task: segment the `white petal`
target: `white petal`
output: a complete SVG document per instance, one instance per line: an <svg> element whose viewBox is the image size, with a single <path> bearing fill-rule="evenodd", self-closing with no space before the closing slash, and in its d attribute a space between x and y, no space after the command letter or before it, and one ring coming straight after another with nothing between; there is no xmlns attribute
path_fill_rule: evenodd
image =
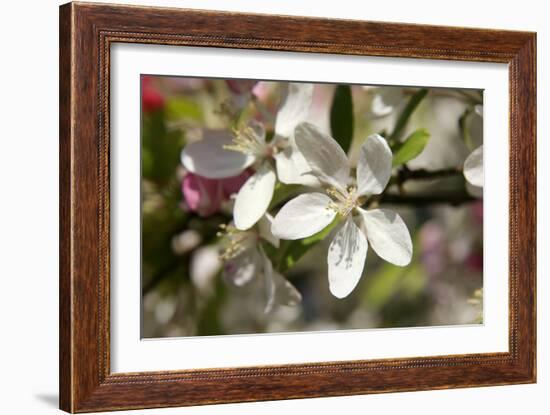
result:
<svg viewBox="0 0 550 415"><path fill-rule="evenodd" d="M338 298L343 298L350 294L356 286L361 277L364 267L366 259L368 247L367 239L354 222L350 215L344 225L336 234L330 245L327 258L328 268L329 288L332 294Z"/></svg>
<svg viewBox="0 0 550 415"><path fill-rule="evenodd" d="M297 148L287 147L284 151L277 153L275 156L278 179L283 183L288 184L299 184L307 186L316 187L320 184L314 175L311 174L311 169L302 155Z"/></svg>
<svg viewBox="0 0 550 415"><path fill-rule="evenodd" d="M383 117L388 115L393 112L394 108L393 106L388 104L389 103L384 102L383 98L380 94L376 94L372 100L371 107L371 111L374 116L379 117Z"/></svg>
<svg viewBox="0 0 550 415"><path fill-rule="evenodd" d="M274 270L271 262L263 250L260 248L260 253L262 260L266 299L265 313L270 312L276 304L279 304L291 306L297 305L301 300L301 295L295 287L279 273Z"/></svg>
<svg viewBox="0 0 550 415"><path fill-rule="evenodd" d="M467 192L472 196L478 198L483 198L483 187L474 186L474 185L467 181L465 183Z"/></svg>
<svg viewBox="0 0 550 415"><path fill-rule="evenodd" d="M327 208L331 200L327 195L320 193L308 193L302 194L291 200L281 208L275 217L272 226L272 233L282 239L293 240L301 239L315 234L323 229L333 221L336 215L334 211Z"/></svg>
<svg viewBox="0 0 550 415"><path fill-rule="evenodd" d="M222 130L210 130L205 132L202 140L190 144L185 147L181 154L181 162L186 169L191 172L201 176L213 179L231 177L238 175L255 161L255 157L238 152L224 149L223 145L230 145L233 137L228 131Z"/></svg>
<svg viewBox="0 0 550 415"><path fill-rule="evenodd" d="M412 256L412 243L409 231L406 225L400 216L396 213L390 210L382 209L375 209L367 211L359 208L367 238L371 246L378 255L385 260L399 266L404 266L410 263Z"/></svg>
<svg viewBox="0 0 550 415"><path fill-rule="evenodd" d="M210 296L213 293L215 284L216 277L222 265L220 260L218 247L212 245L208 245L197 248L192 255L189 270L190 278L193 284L199 293Z"/></svg>
<svg viewBox="0 0 550 415"><path fill-rule="evenodd" d="M357 171L358 193L361 195L373 195L380 194L385 188L390 178L392 169L392 153L390 148L385 139L377 134L368 137L361 147L360 156L358 162Z"/></svg>
<svg viewBox="0 0 550 415"><path fill-rule="evenodd" d="M223 268L223 274L227 281L236 286L240 287L251 281L257 273L258 269L262 266L261 258L256 249L248 249L237 256L225 262Z"/></svg>
<svg viewBox="0 0 550 415"><path fill-rule="evenodd" d="M375 117L383 117L393 112L403 99L403 94L401 88L397 87L377 87L379 88L374 88L375 94L373 97L371 105L371 111Z"/></svg>
<svg viewBox="0 0 550 415"><path fill-rule="evenodd" d="M258 230L260 237L268 242L275 247L278 248L280 244L280 240L272 233L271 229L273 218L268 212L258 221Z"/></svg>
<svg viewBox="0 0 550 415"><path fill-rule="evenodd" d="M236 228L240 230L246 230L253 226L266 212L273 195L276 179L276 175L272 166L268 163L264 163L257 172L246 181L239 191L235 200L233 215Z"/></svg>
<svg viewBox="0 0 550 415"><path fill-rule="evenodd" d="M332 186L342 189L346 187L350 179L349 175L350 169L348 159L346 155L338 143L331 137L323 133L315 126L309 123L302 123L295 129L295 138L297 147L309 165L314 175L321 181Z"/></svg>
<svg viewBox="0 0 550 415"><path fill-rule="evenodd" d="M262 250L263 266L263 270L264 288L266 299L266 304L264 310L265 314L269 312L273 309L275 303L275 299L276 289L275 282L273 278L273 272L274 274L272 263Z"/></svg>
<svg viewBox="0 0 550 415"><path fill-rule="evenodd" d="M479 115L481 117L483 117L483 105L479 104L477 105L475 105L474 109L475 113Z"/></svg>
<svg viewBox="0 0 550 415"><path fill-rule="evenodd" d="M314 86L312 84L304 83L290 83L286 85L276 119L275 130L275 136L289 137L293 134L296 126L307 118L311 106Z"/></svg>
<svg viewBox="0 0 550 415"><path fill-rule="evenodd" d="M464 163L464 175L467 181L475 186L479 187L483 187L484 182L483 159L483 146L480 146L471 153L466 159Z"/></svg>
<svg viewBox="0 0 550 415"><path fill-rule="evenodd" d="M270 311L274 304L278 304L288 306L294 306L298 305L302 301L302 297L300 293L293 284L276 271L273 271L272 276L272 280L274 288L274 294L272 302L266 305L266 312Z"/></svg>

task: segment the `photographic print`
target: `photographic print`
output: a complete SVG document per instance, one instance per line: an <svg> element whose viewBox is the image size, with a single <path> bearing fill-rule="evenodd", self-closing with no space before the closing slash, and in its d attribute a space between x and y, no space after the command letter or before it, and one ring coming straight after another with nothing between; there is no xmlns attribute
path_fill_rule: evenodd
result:
<svg viewBox="0 0 550 415"><path fill-rule="evenodd" d="M71 3L60 6L59 285L59 406L67 412L91 412L515 384L536 382L536 33L517 31L102 4Z"/></svg>
<svg viewBox="0 0 550 415"><path fill-rule="evenodd" d="M142 338L149 338L481 324L483 317L483 90L401 86L330 84L278 81L197 78L141 75L142 304Z"/></svg>

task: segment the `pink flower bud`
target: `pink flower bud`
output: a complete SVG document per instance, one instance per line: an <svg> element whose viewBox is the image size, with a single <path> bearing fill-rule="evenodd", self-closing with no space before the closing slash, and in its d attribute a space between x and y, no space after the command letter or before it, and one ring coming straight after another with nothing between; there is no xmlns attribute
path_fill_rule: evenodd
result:
<svg viewBox="0 0 550 415"><path fill-rule="evenodd" d="M165 103L164 97L160 91L154 86L151 78L146 76L141 77L142 92L142 108L145 113L150 113L158 110L164 107Z"/></svg>
<svg viewBox="0 0 550 415"><path fill-rule="evenodd" d="M182 190L183 196L188 207L192 212L195 212L204 217L210 216L219 211L223 202L229 199L231 195L237 193L247 179L250 175L249 171L245 171L237 176L220 179L211 179L200 176L193 173L187 173L182 182Z"/></svg>

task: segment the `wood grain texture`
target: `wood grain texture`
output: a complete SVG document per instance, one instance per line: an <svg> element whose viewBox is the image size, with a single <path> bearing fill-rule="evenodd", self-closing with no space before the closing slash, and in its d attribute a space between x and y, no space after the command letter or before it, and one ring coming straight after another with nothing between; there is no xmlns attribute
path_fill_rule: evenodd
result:
<svg viewBox="0 0 550 415"><path fill-rule="evenodd" d="M67 412L79 412L311 397L535 382L535 359L536 179L536 37L533 33L416 25L198 11L159 8L71 3L60 8L60 407ZM110 45L116 42L162 44L308 52L509 63L510 72L510 315L509 352L420 358L314 363L277 366L137 373L110 373L109 295L109 73Z"/></svg>
<svg viewBox="0 0 550 415"><path fill-rule="evenodd" d="M60 47L59 56L60 63L59 68L60 87L59 92L60 110L59 129L60 133L59 180L60 195L59 206L59 227L60 249L59 267L60 271L59 296L59 322L60 326L59 339L60 358L59 362L60 384L59 399L60 407L70 411L73 407L72 386L74 382L72 366L72 308L71 304L73 291L71 287L71 260L72 248L70 231L71 225L71 152L72 130L71 121L73 117L71 106L72 98L71 80L72 76L71 66L72 44L72 20L69 8L60 8L60 34L59 43Z"/></svg>

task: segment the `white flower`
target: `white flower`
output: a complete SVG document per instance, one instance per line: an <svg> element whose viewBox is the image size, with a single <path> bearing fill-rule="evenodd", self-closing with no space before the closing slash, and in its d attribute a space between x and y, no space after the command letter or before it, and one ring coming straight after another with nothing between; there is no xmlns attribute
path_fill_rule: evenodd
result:
<svg viewBox="0 0 550 415"><path fill-rule="evenodd" d="M282 183L312 185L317 184L316 180L307 174L308 166L296 147L293 135L296 125L305 120L308 115L312 100L313 84L303 84L291 83L287 85L276 117L274 138L267 143L263 126L255 121L234 136L228 132L220 133L216 136L206 136L200 141L186 146L181 155L182 164L191 172L209 178L224 178L238 175L245 169L253 165L256 171L243 186L237 195L234 208L235 226L241 230L249 229L264 215L272 198L277 177Z"/></svg>
<svg viewBox="0 0 550 415"><path fill-rule="evenodd" d="M326 193L308 193L300 195L283 206L274 219L272 226L272 233L279 238L293 240L305 238L318 232L328 226L337 216L345 222L335 235L330 245L328 255L328 269L329 287L332 294L339 298L345 297L353 291L363 272L369 243L380 257L396 265L405 266L410 262L412 255L412 243L408 229L399 215L389 210L383 209L364 210L360 207L370 195L380 194L385 188L391 176L392 160L392 153L386 141L378 135L370 135L362 146L355 181L351 178L349 161L343 150L333 138L320 132L313 124L303 123L296 128L296 144L308 163L312 172L327 188Z"/></svg>
<svg viewBox="0 0 550 415"><path fill-rule="evenodd" d="M477 188L482 188L484 184L483 152L483 145L481 145L474 149L466 159L464 163L463 170L464 175L468 183ZM476 105L474 109L475 113L479 118L483 117L483 105ZM473 189L475 194L483 192L476 192L476 189Z"/></svg>
<svg viewBox="0 0 550 415"><path fill-rule="evenodd" d="M463 169L464 175L467 181L471 184L477 187L483 187L484 183L483 158L483 144L474 150L470 154L465 160Z"/></svg>
<svg viewBox="0 0 550 415"><path fill-rule="evenodd" d="M192 255L190 265L190 278L198 293L205 297L209 297L214 293L215 283L214 285L215 279L222 265L219 257L217 247L211 245L199 247Z"/></svg>
<svg viewBox="0 0 550 415"><path fill-rule="evenodd" d="M279 273L275 270L260 243L260 238L279 248L279 239L271 233L272 217L266 213L258 222L257 228L242 231L231 225L221 225L222 230L219 234L222 238L222 249L221 258L224 262L224 277L233 284L237 286L243 286L251 281L255 277L262 279L266 298L265 312L267 313L272 310L275 304L280 304L292 306L298 304L301 300L301 295L295 287Z"/></svg>
<svg viewBox="0 0 550 415"><path fill-rule="evenodd" d="M384 86L378 87L374 86L363 86L363 89L368 90L372 95L371 108L371 114L376 118L380 118L385 117L393 113L399 105L403 102L404 96L402 88L393 86Z"/></svg>

